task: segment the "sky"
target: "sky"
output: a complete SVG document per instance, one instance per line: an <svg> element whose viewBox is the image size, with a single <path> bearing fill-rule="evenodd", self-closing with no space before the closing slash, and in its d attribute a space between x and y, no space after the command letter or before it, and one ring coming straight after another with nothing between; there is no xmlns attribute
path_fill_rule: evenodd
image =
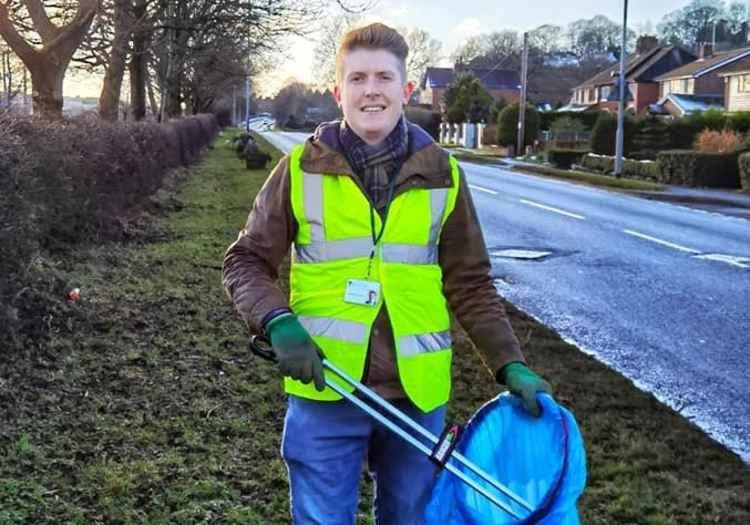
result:
<svg viewBox="0 0 750 525"><path fill-rule="evenodd" d="M471 36L504 29L529 30L544 24L566 25L573 21L601 14L618 23L622 18L623 0L457 0L379 0L375 7L364 16L366 22L377 21L393 26L421 28L442 43L443 61L439 65L449 65L447 58L455 48ZM303 82L314 83L313 56L316 35L312 33L309 37L294 37L284 44L289 58L280 57L276 68L270 73L255 79L253 88L256 93L263 96L273 95L292 77ZM637 29L647 21L651 21L654 28L665 14L688 4L690 0L629 0L628 26ZM65 91L66 96L98 96L101 85L100 79L86 79L69 74L66 78Z"/></svg>
<svg viewBox="0 0 750 525"><path fill-rule="evenodd" d="M394 26L414 27L426 30L434 38L441 42L444 57L442 65L449 65L447 58L459 45L472 36L504 29L529 30L544 24L566 25L576 20L601 14L619 23L622 19L623 0L521 0L425 0L380 0L375 8L368 12L364 17L366 21L378 21ZM291 76L303 82L314 82L313 61L313 50L315 46L315 34L307 38L295 37L288 42L290 58L281 59L273 73L265 75L255 81L258 94L273 95ZM630 0L628 11L628 26L637 29L649 20L654 28L664 15L688 4L690 0Z"/></svg>

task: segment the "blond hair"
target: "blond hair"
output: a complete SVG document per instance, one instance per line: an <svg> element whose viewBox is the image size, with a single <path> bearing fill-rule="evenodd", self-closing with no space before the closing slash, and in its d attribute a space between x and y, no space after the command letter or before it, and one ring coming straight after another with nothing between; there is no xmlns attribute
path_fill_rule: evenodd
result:
<svg viewBox="0 0 750 525"><path fill-rule="evenodd" d="M402 35L392 28L382 23L373 23L366 26L349 31L344 35L336 56L336 83L341 84L344 69L343 62L345 55L357 49L385 50L393 54L400 61L402 80L406 83L406 60L409 51L409 47Z"/></svg>

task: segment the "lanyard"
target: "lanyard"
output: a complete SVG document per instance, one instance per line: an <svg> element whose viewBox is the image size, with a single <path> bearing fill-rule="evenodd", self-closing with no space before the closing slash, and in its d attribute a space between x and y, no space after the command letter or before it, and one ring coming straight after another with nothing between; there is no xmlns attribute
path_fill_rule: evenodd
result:
<svg viewBox="0 0 750 525"><path fill-rule="evenodd" d="M388 192L385 210L381 222L380 232L376 234L374 208L371 199L367 199L370 201L370 221L373 244L372 250L369 257L367 273L366 279L369 279L371 271L372 264L375 254L377 246L383 236L388 215L391 203L392 203L396 180L396 174L393 174L388 187Z"/></svg>

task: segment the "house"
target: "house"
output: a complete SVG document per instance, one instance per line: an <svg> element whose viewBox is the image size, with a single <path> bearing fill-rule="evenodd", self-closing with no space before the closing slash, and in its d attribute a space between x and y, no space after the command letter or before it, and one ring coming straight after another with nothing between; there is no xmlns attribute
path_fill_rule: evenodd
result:
<svg viewBox="0 0 750 525"><path fill-rule="evenodd" d="M643 36L638 39L635 55L628 57L625 69L625 76L627 84L626 97L626 108L638 114L659 100L659 83L655 80L658 76L695 60L695 56L678 46L659 46L656 37ZM616 63L574 88L569 108L573 110L587 110L592 109L610 111L617 111L619 91L617 79L620 67L619 63Z"/></svg>
<svg viewBox="0 0 750 525"><path fill-rule="evenodd" d="M712 108L724 109L727 97L726 92L730 83L721 76L729 67L750 55L750 48L745 48L719 52L714 52L711 44L702 44L699 49L698 58L691 62L666 73L656 78L660 86L660 99L658 103L662 110L674 116L680 117L696 111L702 111Z"/></svg>
<svg viewBox="0 0 750 525"><path fill-rule="evenodd" d="M745 111L750 111L750 55L745 57L724 68L718 75L725 80L725 104L726 110L730 112Z"/></svg>
<svg viewBox="0 0 750 525"><path fill-rule="evenodd" d="M420 84L420 103L429 104L434 111L444 111L443 95L458 75L469 74L477 77L490 95L496 100L503 99L507 102L514 103L520 101L520 75L518 71L511 70L472 68L459 63L453 68L428 67Z"/></svg>

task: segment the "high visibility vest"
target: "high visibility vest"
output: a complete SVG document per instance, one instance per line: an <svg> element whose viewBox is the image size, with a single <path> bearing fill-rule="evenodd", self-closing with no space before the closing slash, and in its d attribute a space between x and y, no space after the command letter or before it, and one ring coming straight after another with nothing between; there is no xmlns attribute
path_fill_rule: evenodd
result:
<svg viewBox="0 0 750 525"><path fill-rule="evenodd" d="M383 233L370 263L373 247L370 202L350 175L305 173L299 165L304 146L299 145L292 150L290 158L290 189L291 205L298 227L293 247L290 274L290 306L327 358L355 379L362 380L372 326L384 300L393 330L398 375L407 397L423 411L427 412L447 402L450 396L452 346L449 309L443 291L442 271L438 263L438 245L441 229L455 206L459 184L459 172L455 159L450 158L453 186L449 188L411 189L392 199ZM380 296L376 307L344 301L349 279L367 280L369 266L369 280L380 282ZM286 393L317 400L338 400L342 397L329 388L319 393L314 387L285 377ZM325 375L352 392L352 387L328 370ZM382 220L374 210L375 232L381 232Z"/></svg>

